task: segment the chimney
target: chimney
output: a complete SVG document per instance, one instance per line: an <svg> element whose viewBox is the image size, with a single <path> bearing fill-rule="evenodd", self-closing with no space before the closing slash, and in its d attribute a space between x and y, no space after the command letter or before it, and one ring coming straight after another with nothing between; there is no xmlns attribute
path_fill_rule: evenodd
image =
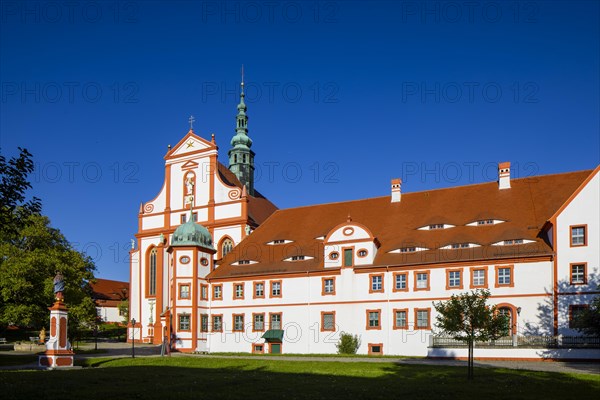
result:
<svg viewBox="0 0 600 400"><path fill-rule="evenodd" d="M498 164L499 188L500 190L504 189L508 189L511 187L510 182L510 162L503 162Z"/></svg>
<svg viewBox="0 0 600 400"><path fill-rule="evenodd" d="M392 179L391 182L391 202L393 203L402 201L401 200L401 179L397 178L398 179Z"/></svg>

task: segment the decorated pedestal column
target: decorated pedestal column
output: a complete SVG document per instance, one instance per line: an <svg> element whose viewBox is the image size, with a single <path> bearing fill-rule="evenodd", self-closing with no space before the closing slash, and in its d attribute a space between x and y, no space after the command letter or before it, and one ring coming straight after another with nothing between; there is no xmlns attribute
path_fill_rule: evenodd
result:
<svg viewBox="0 0 600 400"><path fill-rule="evenodd" d="M54 288L56 300L53 306L49 308L50 312L50 336L46 346L45 354L39 356L39 366L51 368L58 368L73 367L73 352L70 344L67 338L68 315L68 311L63 298L64 283L61 276L59 272L54 280Z"/></svg>

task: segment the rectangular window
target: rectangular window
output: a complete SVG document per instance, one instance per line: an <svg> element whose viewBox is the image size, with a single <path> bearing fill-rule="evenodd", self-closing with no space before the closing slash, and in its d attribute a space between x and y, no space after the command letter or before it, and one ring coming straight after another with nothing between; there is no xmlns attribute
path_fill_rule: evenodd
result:
<svg viewBox="0 0 600 400"><path fill-rule="evenodd" d="M377 309L379 310L367 310L366 312L367 320L367 324L366 329L369 330L377 330L381 329L380 320L380 318L381 310Z"/></svg>
<svg viewBox="0 0 600 400"><path fill-rule="evenodd" d="M400 273L394 273L394 286L393 291L408 291L407 280L408 273L404 272Z"/></svg>
<svg viewBox="0 0 600 400"><path fill-rule="evenodd" d="M212 299L215 300L221 300L222 298L222 285L213 285L213 295Z"/></svg>
<svg viewBox="0 0 600 400"><path fill-rule="evenodd" d="M270 329L278 329L278 330L282 329L282 314L280 313L272 313L268 316L270 316Z"/></svg>
<svg viewBox="0 0 600 400"><path fill-rule="evenodd" d="M234 300L237 299L244 299L244 284L242 283L235 283L233 284L234 290Z"/></svg>
<svg viewBox="0 0 600 400"><path fill-rule="evenodd" d="M408 321L407 317L408 311L407 309L395 309L394 312L394 329L407 329L408 327Z"/></svg>
<svg viewBox="0 0 600 400"><path fill-rule="evenodd" d="M222 315L213 315L212 320L212 331L215 332L222 332Z"/></svg>
<svg viewBox="0 0 600 400"><path fill-rule="evenodd" d="M322 278L322 295L334 295L335 293L335 278Z"/></svg>
<svg viewBox="0 0 600 400"><path fill-rule="evenodd" d="M208 322L209 322L207 314L201 314L201 332L208 332Z"/></svg>
<svg viewBox="0 0 600 400"><path fill-rule="evenodd" d="M253 314L253 331L264 331L264 328L265 316L262 312L261 314Z"/></svg>
<svg viewBox="0 0 600 400"><path fill-rule="evenodd" d="M587 246L587 236L586 232L587 228L587 225L580 225L578 226L571 226L570 229L571 234L570 243L571 247L580 246Z"/></svg>
<svg viewBox="0 0 600 400"><path fill-rule="evenodd" d="M321 312L321 331L335 331L335 313L336 312L333 311L329 312Z"/></svg>
<svg viewBox="0 0 600 400"><path fill-rule="evenodd" d="M243 331L244 327L244 314L233 314L233 331Z"/></svg>
<svg viewBox="0 0 600 400"><path fill-rule="evenodd" d="M369 274L370 280L370 288L369 292L371 293L376 292L383 292L383 283L384 275L382 274L371 274L370 276Z"/></svg>
<svg viewBox="0 0 600 400"><path fill-rule="evenodd" d="M190 297L190 285L188 284L183 284L179 285L179 298L182 299L189 299Z"/></svg>
<svg viewBox="0 0 600 400"><path fill-rule="evenodd" d="M208 300L208 285L202 284L201 287L201 300Z"/></svg>
<svg viewBox="0 0 600 400"><path fill-rule="evenodd" d="M368 354L371 355L382 355L383 353L383 345L382 343L378 343L374 344L375 343L369 343L368 346Z"/></svg>
<svg viewBox="0 0 600 400"><path fill-rule="evenodd" d="M264 281L262 282L255 282L254 285L254 298L264 298Z"/></svg>
<svg viewBox="0 0 600 400"><path fill-rule="evenodd" d="M186 314L181 314L183 315L179 315L179 319L178 330L181 331L189 331L190 329L190 315Z"/></svg>
<svg viewBox="0 0 600 400"><path fill-rule="evenodd" d="M449 270L447 271L446 272L446 290L453 289L462 289L462 281L461 277L462 273L462 270Z"/></svg>
<svg viewBox="0 0 600 400"><path fill-rule="evenodd" d="M271 296L269 297L281 297L282 295L282 282L280 281L271 281L270 286L271 284Z"/></svg>
<svg viewBox="0 0 600 400"><path fill-rule="evenodd" d="M195 211L193 214L192 212L192 218L193 222L197 222L197 219L198 215Z"/></svg>
<svg viewBox="0 0 600 400"><path fill-rule="evenodd" d="M571 272L570 277L570 281L571 285L579 285L587 283L587 275L586 271L587 267L587 263L578 263L574 264L570 264Z"/></svg>
<svg viewBox="0 0 600 400"><path fill-rule="evenodd" d="M513 274L513 266L511 265L509 266L496 266L496 287L514 287Z"/></svg>
<svg viewBox="0 0 600 400"><path fill-rule="evenodd" d="M264 353L264 345L262 344L253 344L253 353Z"/></svg>
<svg viewBox="0 0 600 400"><path fill-rule="evenodd" d="M344 257L344 267L349 267L353 266L353 249L351 248L347 249L344 249L344 253L343 251Z"/></svg>
<svg viewBox="0 0 600 400"><path fill-rule="evenodd" d="M487 267L483 268L471 268L471 288L486 288L487 286Z"/></svg>
<svg viewBox="0 0 600 400"><path fill-rule="evenodd" d="M429 271L416 271L414 272L415 276L415 291L422 290L428 290L430 289L429 284Z"/></svg>
<svg viewBox="0 0 600 400"><path fill-rule="evenodd" d="M180 224L184 224L185 223L187 219L187 215L185 214L181 214L180 217Z"/></svg>
<svg viewBox="0 0 600 400"><path fill-rule="evenodd" d="M586 305L570 305L569 308L569 328L574 328L574 321L590 306Z"/></svg>
<svg viewBox="0 0 600 400"><path fill-rule="evenodd" d="M415 329L430 329L430 309L415 309Z"/></svg>

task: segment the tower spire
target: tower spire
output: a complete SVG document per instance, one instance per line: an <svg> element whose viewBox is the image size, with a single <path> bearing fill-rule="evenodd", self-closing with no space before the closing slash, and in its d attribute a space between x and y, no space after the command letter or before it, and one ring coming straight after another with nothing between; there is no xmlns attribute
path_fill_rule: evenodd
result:
<svg viewBox="0 0 600 400"><path fill-rule="evenodd" d="M236 127L236 132L231 141L231 148L228 153L229 157L229 168L236 176L242 184L246 187L249 194L254 196L254 157L255 153L251 150L252 141L248 135L248 127L247 129L248 116L246 115L247 107L244 101L244 69L242 64L241 72L240 95L240 101L237 106Z"/></svg>
<svg viewBox="0 0 600 400"><path fill-rule="evenodd" d="M243 101L244 93L244 67L242 63L241 72L241 97Z"/></svg>

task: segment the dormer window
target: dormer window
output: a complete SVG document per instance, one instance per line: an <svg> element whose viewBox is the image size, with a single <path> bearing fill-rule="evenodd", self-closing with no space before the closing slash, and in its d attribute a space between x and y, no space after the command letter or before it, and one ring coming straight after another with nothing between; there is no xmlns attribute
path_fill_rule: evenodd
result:
<svg viewBox="0 0 600 400"><path fill-rule="evenodd" d="M409 246L405 247L389 251L389 253L412 253L416 252L429 250L430 249L426 248L415 246Z"/></svg>
<svg viewBox="0 0 600 400"><path fill-rule="evenodd" d="M498 242L494 243L491 245L498 246L504 246L517 245L535 242L533 240L521 239L507 239L509 240L505 240Z"/></svg>
<svg viewBox="0 0 600 400"><path fill-rule="evenodd" d="M453 249L465 248L469 248L470 247L470 243L454 243L456 244L452 244L451 247Z"/></svg>
<svg viewBox="0 0 600 400"><path fill-rule="evenodd" d="M504 241L504 245L508 245L523 244L523 239L515 239L513 240L506 240Z"/></svg>
<svg viewBox="0 0 600 400"><path fill-rule="evenodd" d="M292 256L286 259L283 260L285 261L301 261L313 259L313 257L302 255L295 255L297 256Z"/></svg>
<svg viewBox="0 0 600 400"><path fill-rule="evenodd" d="M281 239L277 239L267 243L267 245L278 245L290 243L293 241L291 240Z"/></svg>
<svg viewBox="0 0 600 400"><path fill-rule="evenodd" d="M418 230L436 230L447 229L453 227L455 227L455 225L440 223L434 223L436 224L431 224L418 228Z"/></svg>
<svg viewBox="0 0 600 400"><path fill-rule="evenodd" d="M480 219L467 224L465 225L468 226L480 226L493 225L505 222L506 221L495 219Z"/></svg>
<svg viewBox="0 0 600 400"><path fill-rule="evenodd" d="M236 262L231 264L232 265L247 265L259 263L258 262L253 260L249 260L245 259L247 260L240 260Z"/></svg>
<svg viewBox="0 0 600 400"><path fill-rule="evenodd" d="M440 248L441 249L459 249L468 248L479 247L480 245L473 243L463 242L465 243L453 243Z"/></svg>

